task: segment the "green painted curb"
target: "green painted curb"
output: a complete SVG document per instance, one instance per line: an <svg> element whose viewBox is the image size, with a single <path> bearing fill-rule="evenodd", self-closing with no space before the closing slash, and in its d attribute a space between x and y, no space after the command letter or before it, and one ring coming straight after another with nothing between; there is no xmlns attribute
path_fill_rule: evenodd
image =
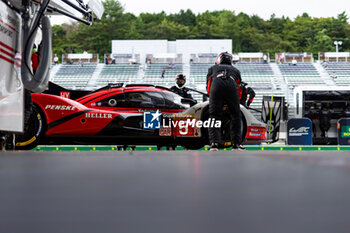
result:
<svg viewBox="0 0 350 233"><path fill-rule="evenodd" d="M265 146L246 146L246 151L350 151L350 146L299 146L301 147L295 146L273 146L267 145ZM39 146L35 148L34 147L33 151L118 151L118 146ZM137 146L134 151L157 151L157 147L153 146ZM209 150L209 147L203 147L198 151L204 151ZM179 146L175 149L178 151L182 151L185 149ZM221 149L221 151L231 150L231 148L227 148L225 149ZM129 146L126 150L127 152L132 150ZM166 147L162 147L161 150L166 151Z"/></svg>

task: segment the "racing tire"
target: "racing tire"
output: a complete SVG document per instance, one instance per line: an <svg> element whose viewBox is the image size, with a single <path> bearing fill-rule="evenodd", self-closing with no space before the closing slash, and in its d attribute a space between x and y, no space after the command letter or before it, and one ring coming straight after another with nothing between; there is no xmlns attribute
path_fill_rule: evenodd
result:
<svg viewBox="0 0 350 233"><path fill-rule="evenodd" d="M241 111L241 144L244 144L244 142L246 138L247 129L247 125L245 117L243 113Z"/></svg>
<svg viewBox="0 0 350 233"><path fill-rule="evenodd" d="M40 109L40 108L34 105L33 104L32 112L28 121L28 125L26 125L24 134L16 135L16 142L15 149L18 150L28 150L32 149L36 147L40 141L40 140L44 135L46 131L46 121L43 113Z"/></svg>
<svg viewBox="0 0 350 233"><path fill-rule="evenodd" d="M243 113L241 111L241 144L244 144L245 138L246 140L247 125L245 117ZM231 145L230 136L229 131L225 132L225 128L226 129L230 127L230 122L226 122L228 123L222 127L222 138L225 142L225 139L229 141L226 141L224 147L227 147ZM226 144L227 142L227 146Z"/></svg>
<svg viewBox="0 0 350 233"><path fill-rule="evenodd" d="M209 143L209 133L207 128L202 127L201 129L202 141L203 141L205 146L205 144L209 145L210 141ZM201 117L201 119L203 122L209 119L209 108L207 105L203 110Z"/></svg>
<svg viewBox="0 0 350 233"><path fill-rule="evenodd" d="M229 147L231 146L231 142L229 133L227 130L225 133L225 129L229 128L229 122L226 122L226 124L223 124L221 134L221 138L224 142L224 144L225 145L219 146L224 148ZM246 137L247 127L247 125L246 120L244 115L241 110L241 141L243 145ZM202 132L201 130L203 141L204 141L208 142L203 144L209 144L209 136L208 129L202 128ZM203 122L209 118L209 109L208 107L203 110L202 118L201 116ZM224 115L223 117L225 117L225 112Z"/></svg>
<svg viewBox="0 0 350 233"><path fill-rule="evenodd" d="M192 144L188 144L180 145L186 150L198 150L204 147L205 145L204 141L203 143L202 140L198 139L200 141Z"/></svg>

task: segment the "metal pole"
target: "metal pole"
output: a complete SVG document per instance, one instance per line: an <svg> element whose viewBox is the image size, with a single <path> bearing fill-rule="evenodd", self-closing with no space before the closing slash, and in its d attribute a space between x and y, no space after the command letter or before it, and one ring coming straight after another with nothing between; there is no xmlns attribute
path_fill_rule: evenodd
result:
<svg viewBox="0 0 350 233"><path fill-rule="evenodd" d="M336 48L336 57L337 55L336 59L337 63L338 61L338 42L337 41L335 42Z"/></svg>

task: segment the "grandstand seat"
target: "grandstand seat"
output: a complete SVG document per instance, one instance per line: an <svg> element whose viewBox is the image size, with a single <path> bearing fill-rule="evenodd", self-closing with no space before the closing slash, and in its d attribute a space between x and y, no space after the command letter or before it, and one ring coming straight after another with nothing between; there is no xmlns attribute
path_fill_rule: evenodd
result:
<svg viewBox="0 0 350 233"><path fill-rule="evenodd" d="M289 86L310 85L324 85L325 81L323 80L315 67L312 63L298 63L297 65L293 65L289 63L282 63L284 64L279 64L279 68L282 74Z"/></svg>
<svg viewBox="0 0 350 233"><path fill-rule="evenodd" d="M337 77L333 79L335 81L337 85L349 85L350 83L350 63L348 62L330 62L325 69L331 77Z"/></svg>
<svg viewBox="0 0 350 233"><path fill-rule="evenodd" d="M241 72L242 80L248 83L249 85L257 88L262 87L267 88L272 87L274 82L273 77L274 74L269 64L255 63L239 63L234 66ZM208 70L213 64L211 63L192 63L190 66L190 77L193 78L195 84L206 84L206 77Z"/></svg>
<svg viewBox="0 0 350 233"><path fill-rule="evenodd" d="M71 64L62 64L56 74L52 79L53 82L64 87L74 87L81 88L85 87L91 78L96 68L96 63L84 63L82 64L75 63Z"/></svg>
<svg viewBox="0 0 350 233"><path fill-rule="evenodd" d="M169 63L151 63L153 64L148 64L146 69L145 72L144 79L144 83L149 84L154 84L158 85L167 86L173 85L174 81L178 73L183 73L183 67L181 63L174 63L174 65L171 69L169 66ZM162 70L165 69L164 78L160 77L162 76Z"/></svg>
<svg viewBox="0 0 350 233"><path fill-rule="evenodd" d="M112 64L104 65L102 69L96 82L97 86L103 86L108 84L109 83L118 83L122 82L125 83L129 83L133 81L131 80L136 80L139 70L139 64L119 63L115 64Z"/></svg>

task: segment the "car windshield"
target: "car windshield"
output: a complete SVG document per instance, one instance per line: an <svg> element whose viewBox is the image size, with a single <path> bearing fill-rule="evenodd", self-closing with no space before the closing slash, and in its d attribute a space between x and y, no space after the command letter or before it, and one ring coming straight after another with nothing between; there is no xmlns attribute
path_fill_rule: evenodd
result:
<svg viewBox="0 0 350 233"><path fill-rule="evenodd" d="M166 107L164 98L163 97L159 92L146 92L148 96L149 96L153 103L156 107L162 108Z"/></svg>
<svg viewBox="0 0 350 233"><path fill-rule="evenodd" d="M186 109L190 106L187 106L181 103L181 101L182 97L172 92L168 92L162 92L163 95L167 106L168 108L177 109Z"/></svg>
<svg viewBox="0 0 350 233"><path fill-rule="evenodd" d="M129 101L137 101L152 102L150 97L144 93L140 92L130 92L129 94L128 92Z"/></svg>

